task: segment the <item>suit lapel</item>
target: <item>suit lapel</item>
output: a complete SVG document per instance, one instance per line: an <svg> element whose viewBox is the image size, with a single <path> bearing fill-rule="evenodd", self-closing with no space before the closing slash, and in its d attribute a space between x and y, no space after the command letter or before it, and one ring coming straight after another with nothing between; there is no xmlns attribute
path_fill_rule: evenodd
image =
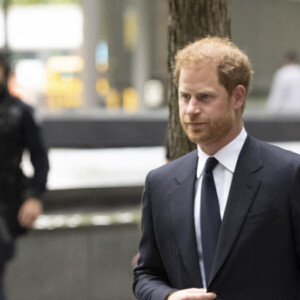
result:
<svg viewBox="0 0 300 300"><path fill-rule="evenodd" d="M194 224L194 193L196 176L197 158L197 151L194 151L185 161L184 165L175 177L176 183L176 187L171 190L169 194L170 204L170 209L174 231L181 256L185 267L193 286L200 287L202 286L202 281L200 273L199 262L198 258Z"/></svg>
<svg viewBox="0 0 300 300"><path fill-rule="evenodd" d="M256 177L254 173L255 172L262 167L262 162L260 152L260 147L258 142L249 136L246 141L240 154L232 182L226 208L223 219L217 246L214 263L212 268L209 285L222 266L234 245L239 234L245 218L254 199L261 182Z"/></svg>

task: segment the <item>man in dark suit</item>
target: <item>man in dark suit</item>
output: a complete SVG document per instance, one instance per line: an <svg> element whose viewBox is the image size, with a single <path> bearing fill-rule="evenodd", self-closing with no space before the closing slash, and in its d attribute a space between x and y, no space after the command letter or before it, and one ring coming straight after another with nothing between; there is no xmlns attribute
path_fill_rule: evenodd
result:
<svg viewBox="0 0 300 300"><path fill-rule="evenodd" d="M189 299L206 300L210 299L229 300L300 300L300 156L258 140L248 135L243 126L242 115L251 78L251 66L247 56L226 38L208 37L192 43L177 53L174 75L174 81L178 88L180 122L189 139L197 144L198 149L151 172L147 176L143 201L142 234L140 245L140 258L134 272L134 292L138 300L180 300Z"/></svg>

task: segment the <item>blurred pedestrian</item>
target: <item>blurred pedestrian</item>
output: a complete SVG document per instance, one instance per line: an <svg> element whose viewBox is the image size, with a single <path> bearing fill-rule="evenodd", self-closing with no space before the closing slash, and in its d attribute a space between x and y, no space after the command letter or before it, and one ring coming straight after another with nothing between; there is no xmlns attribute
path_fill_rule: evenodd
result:
<svg viewBox="0 0 300 300"><path fill-rule="evenodd" d="M34 118L33 109L19 99L11 95L8 90L8 83L10 72L9 54L3 51L0 54L0 192L0 300L5 299L3 283L3 279L6 263L14 257L15 239L20 235L26 232L33 224L36 219L42 212L42 205L41 198L42 194L45 190L47 177L49 166L46 147L39 127ZM28 150L34 171L33 177L29 179L23 173L20 166L24 150Z"/></svg>
<svg viewBox="0 0 300 300"><path fill-rule="evenodd" d="M300 66L298 63L298 54L294 51L288 51L285 56L285 64L278 70L276 72L273 79L270 91L267 102L267 110L273 113L288 114L300 114Z"/></svg>

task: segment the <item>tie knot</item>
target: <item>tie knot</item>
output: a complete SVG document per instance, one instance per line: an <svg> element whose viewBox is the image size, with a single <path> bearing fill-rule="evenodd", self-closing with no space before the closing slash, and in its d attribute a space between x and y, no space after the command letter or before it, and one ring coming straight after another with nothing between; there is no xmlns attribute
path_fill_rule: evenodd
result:
<svg viewBox="0 0 300 300"><path fill-rule="evenodd" d="M206 162L204 169L204 172L207 173L212 173L213 170L218 163L218 160L217 159L213 157L209 157Z"/></svg>

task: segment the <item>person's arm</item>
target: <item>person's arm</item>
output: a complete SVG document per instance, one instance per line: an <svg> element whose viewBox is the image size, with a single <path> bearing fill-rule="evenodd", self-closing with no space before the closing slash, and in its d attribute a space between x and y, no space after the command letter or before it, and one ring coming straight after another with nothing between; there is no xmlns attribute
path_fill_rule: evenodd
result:
<svg viewBox="0 0 300 300"><path fill-rule="evenodd" d="M300 267L300 220L300 170L300 166L298 166L298 168L296 172L294 177L292 190L291 201L291 210L290 208L291 214L291 219L293 228L295 249L297 254L297 264L299 269Z"/></svg>
<svg viewBox="0 0 300 300"><path fill-rule="evenodd" d="M142 208L142 234L139 251L140 254L137 266L134 270L134 283L133 288L135 295L138 300L205 300L216 299L216 295L213 293L207 293L205 289L194 288L179 290L171 285L156 241L156 235L154 231L153 216L153 212L152 201L156 200L151 198L151 193L153 196L153 189L151 192L151 171L146 178L145 190L143 195Z"/></svg>
<svg viewBox="0 0 300 300"><path fill-rule="evenodd" d="M42 201L36 198L27 198L21 206L18 213L18 220L21 226L27 228L32 226L35 221L42 212L43 206Z"/></svg>
<svg viewBox="0 0 300 300"><path fill-rule="evenodd" d="M154 232L153 225L150 190L150 173L147 177L143 196L142 217L142 236L139 251L140 255L137 266L134 270L134 277L133 290L137 299L142 300L165 300L170 293L176 290L170 286L161 258L157 245Z"/></svg>
<svg viewBox="0 0 300 300"><path fill-rule="evenodd" d="M27 148L29 152L32 165L34 169L34 176L30 179L28 189L27 189L24 202L21 206L18 213L18 220L21 226L26 227L31 227L36 219L41 214L43 209L42 196L46 189L47 176L49 169L49 165L47 151L43 137L40 129L33 117L32 111L29 107L25 107L22 123L23 136L25 148Z"/></svg>
<svg viewBox="0 0 300 300"><path fill-rule="evenodd" d="M23 123L23 135L25 148L29 149L30 158L34 171L33 177L30 179L27 193L25 198L36 198L41 200L42 194L45 192L46 188L47 177L49 169L49 163L48 159L47 150L40 128L34 119L33 114L29 107L24 110Z"/></svg>

